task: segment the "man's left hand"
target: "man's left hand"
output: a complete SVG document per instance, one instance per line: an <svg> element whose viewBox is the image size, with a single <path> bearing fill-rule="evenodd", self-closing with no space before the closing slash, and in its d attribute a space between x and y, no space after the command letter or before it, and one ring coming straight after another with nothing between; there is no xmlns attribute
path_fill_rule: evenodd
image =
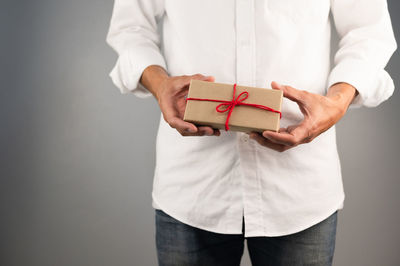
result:
<svg viewBox="0 0 400 266"><path fill-rule="evenodd" d="M346 83L337 83L331 86L326 96L316 94L303 90L299 90L287 85L281 85L273 80L270 87L283 91L283 96L297 103L304 117L303 121L296 125L292 125L285 128L280 128L279 132L265 131L261 134L256 132L249 132L250 137L255 140L260 144L266 147L282 152L301 144L310 142L319 135L327 130L339 121L346 112L351 102L358 93L354 87Z"/></svg>

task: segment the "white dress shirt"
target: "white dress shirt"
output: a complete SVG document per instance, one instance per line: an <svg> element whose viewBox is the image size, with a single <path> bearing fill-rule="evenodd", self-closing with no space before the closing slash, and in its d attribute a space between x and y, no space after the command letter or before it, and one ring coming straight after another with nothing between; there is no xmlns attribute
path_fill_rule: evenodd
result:
<svg viewBox="0 0 400 266"><path fill-rule="evenodd" d="M142 72L148 65L161 65L173 76L197 74L213 75L217 82L269 88L272 80L318 94L324 94L331 85L338 82L348 82L360 92L350 106L376 106L390 97L394 89L393 81L384 68L397 47L388 11L387 2L382 0L160 0L116 0L107 39L107 43L120 55L110 75L114 83L122 93L131 93L143 98L152 96L150 92L139 83ZM334 126L310 143L301 145L281 153L262 146L243 133L221 131L221 136L183 137L166 123L161 114L156 145L156 163L152 195L152 207L161 209L181 222L209 231L228 234L240 234L242 229L242 214L245 220L245 237L286 235L303 230L323 220L339 209L343 208L344 194ZM285 98L283 102L281 127L299 123L303 117L296 103ZM331 22L335 25L340 41L332 66L330 60Z"/></svg>

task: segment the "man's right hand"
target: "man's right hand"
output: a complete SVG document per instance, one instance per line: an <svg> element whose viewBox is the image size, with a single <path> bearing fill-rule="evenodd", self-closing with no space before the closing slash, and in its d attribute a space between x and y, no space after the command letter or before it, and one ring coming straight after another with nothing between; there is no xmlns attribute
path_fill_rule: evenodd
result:
<svg viewBox="0 0 400 266"><path fill-rule="evenodd" d="M188 76L182 76L170 77L164 69L159 66L153 65L146 68L143 73L140 81L154 96L157 100L165 121L173 128L174 128L183 136L201 136L205 135L210 136L214 135L219 137L220 133L219 129L214 129L208 126L202 126L196 127L194 124L184 121L183 118L186 106L186 101L185 96L187 95L191 79L193 79L214 82L214 77L210 76L204 76L199 74Z"/></svg>

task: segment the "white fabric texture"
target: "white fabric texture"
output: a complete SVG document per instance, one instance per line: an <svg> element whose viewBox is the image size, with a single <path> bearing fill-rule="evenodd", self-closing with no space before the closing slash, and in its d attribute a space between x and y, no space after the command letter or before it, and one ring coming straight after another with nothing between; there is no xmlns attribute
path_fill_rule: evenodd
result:
<svg viewBox="0 0 400 266"><path fill-rule="evenodd" d="M110 75L114 83L122 93L131 93L144 98L152 95L139 81L143 70L149 65L161 65L173 76L197 74L213 75L217 82L269 88L272 80L318 94L325 94L329 87L338 82L346 82L354 86L359 92L350 107L376 106L390 97L394 89L393 81L384 68L397 47L386 0L270 0L266 1L246 0L115 0L114 9L106 42L118 53L118 60ZM184 137L168 125L161 114L156 145L156 163L152 195L152 206L191 226L218 233L241 234L243 214L245 216L245 237L288 235L303 230L323 220L337 210L343 208L344 194L334 126L311 142L280 153L259 145L245 133L221 131L221 136ZM300 122L303 117L297 105L285 98L283 102L281 126L285 127ZM335 55L332 70L330 66L331 22L335 26L340 40L338 50Z"/></svg>

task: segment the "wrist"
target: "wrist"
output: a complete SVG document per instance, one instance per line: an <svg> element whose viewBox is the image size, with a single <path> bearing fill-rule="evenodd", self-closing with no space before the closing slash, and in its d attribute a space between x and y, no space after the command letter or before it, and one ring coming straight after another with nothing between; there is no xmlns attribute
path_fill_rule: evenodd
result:
<svg viewBox="0 0 400 266"><path fill-rule="evenodd" d="M140 83L153 94L156 99L159 100L159 96L163 86L162 84L168 79L170 78L170 77L167 72L163 67L156 65L152 65L150 66L149 66L144 70L140 80Z"/></svg>
<svg viewBox="0 0 400 266"><path fill-rule="evenodd" d="M340 83L336 83L329 88L326 97L332 100L342 107L344 112L346 111L351 103L358 94L358 92L355 87L347 83L343 82L338 82Z"/></svg>

